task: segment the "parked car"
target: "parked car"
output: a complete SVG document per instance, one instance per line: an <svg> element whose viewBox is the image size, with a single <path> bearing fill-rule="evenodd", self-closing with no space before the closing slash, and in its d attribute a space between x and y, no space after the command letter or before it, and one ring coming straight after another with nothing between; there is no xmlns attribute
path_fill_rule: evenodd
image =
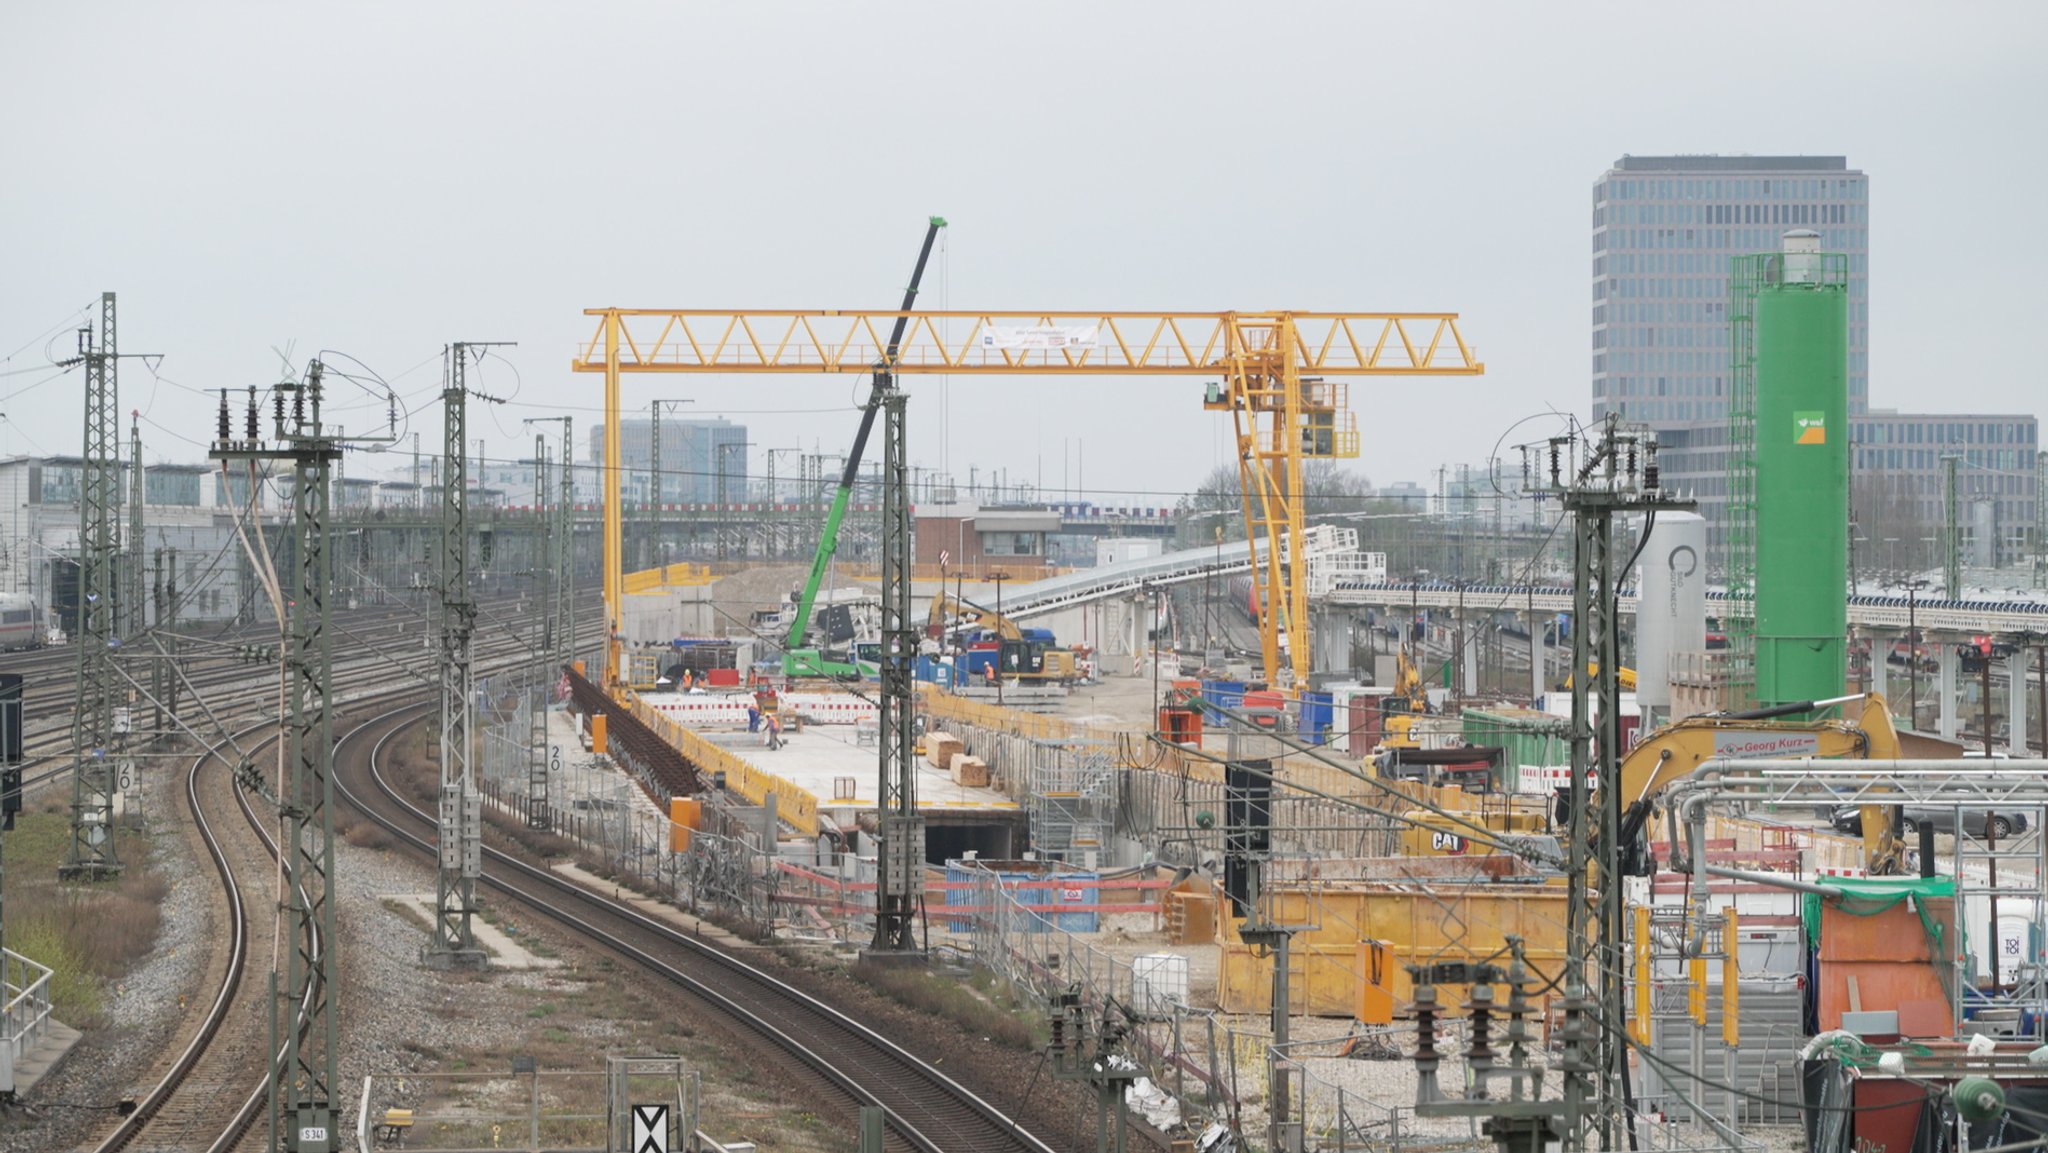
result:
<svg viewBox="0 0 2048 1153"><path fill-rule="evenodd" d="M1999 838L2009 837L2028 828L2027 816L2018 812L1992 812L1981 809L1963 809L1965 826L1973 836L1984 837L1988 833ZM1954 808L1907 806L1903 812L1903 833L1913 836L1922 824L1930 826L1937 832L1954 834L1956 813ZM1834 810L1830 823L1838 832L1861 835L1861 820L1859 807L1845 806Z"/></svg>

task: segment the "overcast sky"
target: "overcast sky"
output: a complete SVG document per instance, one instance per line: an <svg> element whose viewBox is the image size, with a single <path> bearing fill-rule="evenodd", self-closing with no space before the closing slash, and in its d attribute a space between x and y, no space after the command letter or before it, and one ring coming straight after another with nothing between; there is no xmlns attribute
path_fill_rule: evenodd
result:
<svg viewBox="0 0 2048 1153"><path fill-rule="evenodd" d="M1547 407L1588 410L1590 185L1623 152L1844 153L1871 178L1872 403L1886 407L2039 412L2048 393L2033 346L2044 308L2048 4L1813 4L607 3L87 4L44 1L0 8L0 354L0 450L73 454L79 446L81 380L42 367L72 349L79 307L119 292L122 351L163 353L161 366L121 365L122 408L141 408L150 459L198 460L213 429L212 405L189 391L275 380L280 359L340 349L393 380L421 409L409 426L437 443L439 351L448 340L517 340L482 383L519 401L472 417L495 457L531 451L524 415L596 417L601 379L567 371L590 306L894 308L930 213L952 222L922 302L961 308L1455 310L1489 368L1482 379L1368 381L1351 392L1365 438L1358 469L1378 483L1424 479L1439 462L1480 462L1510 422ZM1166 503L1226 457L1223 420L1202 410L1192 377L1062 382L1024 376L952 382L912 381L912 454L921 464L1000 469L1062 489L1062 460L1085 452L1085 486L1104 504ZM849 445L856 378L629 378L629 408L669 395L747 423L756 447ZM348 414L352 431L383 422L381 402Z"/></svg>

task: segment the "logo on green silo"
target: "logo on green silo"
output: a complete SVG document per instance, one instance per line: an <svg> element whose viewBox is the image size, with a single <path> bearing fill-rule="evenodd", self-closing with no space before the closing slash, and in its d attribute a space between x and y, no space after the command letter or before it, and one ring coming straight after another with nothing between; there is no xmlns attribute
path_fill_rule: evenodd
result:
<svg viewBox="0 0 2048 1153"><path fill-rule="evenodd" d="M1803 411L1794 413L1795 444L1826 444L1825 413L1820 411Z"/></svg>

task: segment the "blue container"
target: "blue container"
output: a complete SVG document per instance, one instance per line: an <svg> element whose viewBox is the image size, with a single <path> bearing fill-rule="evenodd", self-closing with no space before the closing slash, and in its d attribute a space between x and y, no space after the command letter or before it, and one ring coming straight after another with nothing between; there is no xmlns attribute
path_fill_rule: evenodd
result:
<svg viewBox="0 0 2048 1153"><path fill-rule="evenodd" d="M1300 696L1298 733L1311 744L1321 744L1327 742L1333 715L1333 695L1325 692L1302 692Z"/></svg>
<svg viewBox="0 0 2048 1153"><path fill-rule="evenodd" d="M1202 694L1205 700L1219 708L1235 710L1241 708L1245 689L1245 682L1216 680L1202 682Z"/></svg>
<svg viewBox="0 0 2048 1153"><path fill-rule="evenodd" d="M1095 932L1099 927L1099 889L1091 885L1076 886L1070 882L1092 882L1100 879L1097 872L1063 870L1052 872L1034 862L984 862L978 867L959 861L947 861L946 881L971 884L985 869L993 873L1019 904L1037 908L1017 914L1008 929L1020 932L1045 932L1055 928L1071 932ZM973 906L979 894L972 888L947 889L946 906ZM950 932L972 932L973 922L965 917L948 918ZM1087 906L1072 912L1061 912L1057 907L1069 905ZM993 915L995 910L983 910L980 915ZM1009 908L1007 902L999 902L1001 908Z"/></svg>

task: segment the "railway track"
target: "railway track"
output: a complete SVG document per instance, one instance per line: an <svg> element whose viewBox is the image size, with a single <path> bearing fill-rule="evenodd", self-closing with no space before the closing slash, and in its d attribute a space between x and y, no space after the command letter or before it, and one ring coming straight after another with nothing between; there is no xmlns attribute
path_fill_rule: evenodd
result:
<svg viewBox="0 0 2048 1153"><path fill-rule="evenodd" d="M431 651L411 645L417 660L409 665L397 651L414 638L428 635L414 608L363 610L341 616L336 625L335 679L338 684L365 673L406 676L425 687L434 684ZM69 648L0 655L0 671L35 675L24 708L29 723L71 716L71 688L76 659L75 651ZM181 696L189 703L197 693L208 691L266 693L276 690L276 665L252 666L210 648L191 652L181 659L187 665ZM46 724L27 733L24 746L24 798L55 781L68 779L73 737L68 724ZM229 639L275 644L275 629L256 627ZM595 628L602 617L593 611L579 614L579 626ZM482 611L509 610L518 601L507 600Z"/></svg>
<svg viewBox="0 0 2048 1153"><path fill-rule="evenodd" d="M227 933L226 950L209 960L211 999L183 1048L160 1062L151 1088L93 1149L95 1153L116 1153L134 1147L227 1153L239 1147L265 1111L267 1097L266 1058L270 1036L268 1007L264 995L247 987L252 922L260 923L262 911L277 904L265 887L277 878L278 846L264 825L275 817L266 805L261 812L232 773L242 754L275 745L276 734L239 749L243 739L278 727L274 715L264 720L262 707L239 714L233 734L212 742L192 760L185 777L185 799L197 838L221 883ZM421 695L420 687L405 685L358 699L347 707L383 715L395 707L415 710L432 705L402 703ZM478 658L479 669L517 664L519 657L504 658L510 643L500 642ZM234 835L207 814L222 812L230 798L240 817ZM352 727L336 744L344 747L381 722L374 719ZM326 944L315 939L310 946L314 956ZM292 1028L303 1028L303 1004ZM337 690L345 684L337 671Z"/></svg>
<svg viewBox="0 0 2048 1153"><path fill-rule="evenodd" d="M197 834L225 890L228 934L227 951L217 968L214 997L186 1046L170 1059L153 1087L95 1148L95 1153L121 1153L147 1131L151 1148L203 1149L215 1153L231 1151L262 1113L265 1101L264 1057L268 1034L267 1006L243 994L253 909L263 905L259 884L264 868L276 862L277 847L243 789L227 778L234 766L225 752L233 742L223 738L194 759L185 777L186 802ZM235 838L208 818L202 791L217 802L223 792L232 794L242 820L243 835ZM275 743L275 736L255 745L259 749ZM242 737L267 726L257 726L236 735Z"/></svg>
<svg viewBox="0 0 2048 1153"><path fill-rule="evenodd" d="M888 1148L926 1153L1053 1153L1051 1148L985 1100L891 1040L805 992L672 928L486 845L483 883L585 938L663 978L801 1064L810 1073L836 1089L847 1105L879 1105L888 1111ZM341 798L417 853L433 859L436 819L408 802L384 775L382 758L389 741L425 716L401 709L384 718L375 741L357 745L336 759L335 785Z"/></svg>

